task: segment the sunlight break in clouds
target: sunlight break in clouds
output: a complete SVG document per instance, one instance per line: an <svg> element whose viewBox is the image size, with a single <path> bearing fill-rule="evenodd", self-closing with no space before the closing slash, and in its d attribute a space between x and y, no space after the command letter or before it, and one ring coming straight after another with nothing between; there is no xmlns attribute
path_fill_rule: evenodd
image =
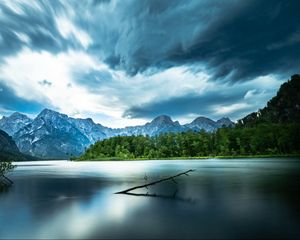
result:
<svg viewBox="0 0 300 240"><path fill-rule="evenodd" d="M83 88L73 83L72 76L74 69L77 71L86 71L89 69L101 69L102 66L97 63L92 57L83 52L76 52L72 51L55 55L45 51L39 52L34 52L29 49L25 49L16 56L6 58L4 63L0 69L1 76L9 82L18 96L30 100L36 100L42 102L47 106L53 107L65 113L73 115L81 111L97 111L113 115L113 110L96 103L103 102L102 96L90 94ZM50 84L39 84L44 81L48 82Z"/></svg>
<svg viewBox="0 0 300 240"><path fill-rule="evenodd" d="M131 79L122 72L110 70L105 64L101 63L87 53L71 51L64 53L60 53L56 55L45 51L38 52L34 52L29 49L25 48L15 56L7 57L0 69L0 74L5 79L5 83L9 82L16 94L20 97L29 100L33 100L41 102L46 106L56 109L71 116L78 117L88 117L97 113L102 116L102 122L114 127L141 124L145 123L145 120L139 119L132 119L122 118L122 114L128 106L136 103L137 98L140 103L182 95L190 93L203 91L207 77L205 74L193 74L183 67L173 68L157 74L146 77L139 74ZM89 83L89 79L85 79L85 75L91 71L109 73L113 79L104 79L105 82L86 88L75 80L78 75L82 77L83 82ZM195 77L203 79L195 85ZM160 84L161 88L157 88Z"/></svg>
<svg viewBox="0 0 300 240"><path fill-rule="evenodd" d="M249 107L249 105L245 103L238 103L234 104L226 106L218 106L215 108L216 114L218 114L220 116L224 116L224 115L226 116L238 110L241 110Z"/></svg>

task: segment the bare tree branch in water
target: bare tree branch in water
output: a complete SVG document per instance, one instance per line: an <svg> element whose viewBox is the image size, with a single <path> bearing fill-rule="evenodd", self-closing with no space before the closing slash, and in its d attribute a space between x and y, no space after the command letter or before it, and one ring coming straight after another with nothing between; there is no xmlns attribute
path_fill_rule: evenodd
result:
<svg viewBox="0 0 300 240"><path fill-rule="evenodd" d="M193 204L197 202L197 200L189 198L187 198L177 197L177 194L178 190L176 190L172 195L156 194L150 194L147 192L146 194L134 193L128 192L123 194L132 196L145 197L152 197L166 199L174 200L187 203L193 203Z"/></svg>
<svg viewBox="0 0 300 240"><path fill-rule="evenodd" d="M189 176L188 173L195 171L195 169L191 169L185 172L180 173L176 175L165 178L155 181L151 182L147 184L137 186L118 192L114 193L116 194L120 194L137 195L135 194L129 193L132 191L136 189L144 188L148 188L148 186L150 186L166 181L170 180L176 183L175 178L180 177L178 176L184 175ZM146 196L149 196L149 194L147 195L146 193ZM154 195L153 196L154 198Z"/></svg>
<svg viewBox="0 0 300 240"><path fill-rule="evenodd" d="M12 185L13 183L13 181L9 179L9 178L4 175L0 176L8 182L8 183Z"/></svg>

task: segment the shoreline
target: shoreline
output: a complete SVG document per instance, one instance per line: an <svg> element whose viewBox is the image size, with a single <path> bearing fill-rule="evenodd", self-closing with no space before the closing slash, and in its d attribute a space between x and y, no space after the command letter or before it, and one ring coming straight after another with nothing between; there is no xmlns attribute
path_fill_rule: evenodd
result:
<svg viewBox="0 0 300 240"><path fill-rule="evenodd" d="M164 160L197 160L218 159L241 159L262 158L295 158L300 157L300 154L284 154L280 155L243 155L231 156L233 155L225 156L210 156L190 157L175 157L155 158L127 158L109 157L105 158L89 159L70 159L70 161L74 162L95 161L143 161Z"/></svg>
<svg viewBox="0 0 300 240"><path fill-rule="evenodd" d="M223 155L217 156L209 156L187 157L175 157L153 158L125 158L111 157L92 159L61 159L63 158L55 159L42 159L27 161L13 161L14 163L31 162L37 162L41 161L45 162L58 161L82 162L87 161L117 161L115 162L122 161L140 161L171 160L197 160L218 159L248 159L257 158L261 159L266 158L300 158L300 154L283 154L281 155L238 155L234 156L230 155L221 156Z"/></svg>

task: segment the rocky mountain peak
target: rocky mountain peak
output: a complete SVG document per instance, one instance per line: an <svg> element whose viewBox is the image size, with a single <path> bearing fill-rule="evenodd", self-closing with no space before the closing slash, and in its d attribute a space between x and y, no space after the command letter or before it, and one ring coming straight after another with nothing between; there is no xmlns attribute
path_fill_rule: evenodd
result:
<svg viewBox="0 0 300 240"><path fill-rule="evenodd" d="M225 117L222 118L218 120L217 119L217 123L220 127L224 126L229 127L234 125L234 123L229 119L231 118Z"/></svg>
<svg viewBox="0 0 300 240"><path fill-rule="evenodd" d="M204 130L210 132L215 131L218 127L217 123L214 121L206 117L201 116L194 119L191 123L184 125L189 129L191 129L195 131Z"/></svg>
<svg viewBox="0 0 300 240"><path fill-rule="evenodd" d="M216 123L212 120L206 117L200 116L193 120L191 124L197 124L202 123L200 124L204 123L208 124L212 124L212 125Z"/></svg>
<svg viewBox="0 0 300 240"><path fill-rule="evenodd" d="M217 120L217 122L222 121L231 121L230 118L226 117L222 117L221 119Z"/></svg>
<svg viewBox="0 0 300 240"><path fill-rule="evenodd" d="M9 116L9 118L13 118L14 119L18 118L27 119L31 119L29 117L24 114L17 112L15 112Z"/></svg>
<svg viewBox="0 0 300 240"><path fill-rule="evenodd" d="M44 109L39 113L37 117L41 116L52 115L62 115L62 114L53 110L46 108Z"/></svg>
<svg viewBox="0 0 300 240"><path fill-rule="evenodd" d="M159 124L157 125L166 124L174 124L174 123L171 118L170 116L165 115L161 115L157 117L151 121L151 124Z"/></svg>
<svg viewBox="0 0 300 240"><path fill-rule="evenodd" d="M45 109L40 112L40 113L36 118L36 120L43 119L45 121L57 121L59 119L63 119L67 120L68 118L69 117L65 114L62 114L58 112L45 108Z"/></svg>
<svg viewBox="0 0 300 240"><path fill-rule="evenodd" d="M96 125L96 124L93 120L92 118L88 118L82 119L78 118L80 119L76 119L74 120L80 121L85 124L92 125Z"/></svg>
<svg viewBox="0 0 300 240"><path fill-rule="evenodd" d="M95 123L94 122L92 118L85 118L87 119L83 119L86 121L91 123Z"/></svg>
<svg viewBox="0 0 300 240"><path fill-rule="evenodd" d="M0 129L4 131L10 135L11 136L13 136L18 130L22 128L33 121L31 119L22 113L16 112L7 117L4 116L1 120L0 118Z"/></svg>

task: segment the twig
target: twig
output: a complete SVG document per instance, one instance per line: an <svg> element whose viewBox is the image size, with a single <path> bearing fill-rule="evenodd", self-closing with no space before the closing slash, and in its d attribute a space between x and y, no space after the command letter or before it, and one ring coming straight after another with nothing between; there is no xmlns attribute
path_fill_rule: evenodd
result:
<svg viewBox="0 0 300 240"><path fill-rule="evenodd" d="M174 181L174 178L178 177L182 175L187 175L188 177L187 173L195 171L195 169L191 169L187 171L186 172L180 173L176 175L169 177L161 179L157 181L156 181L146 184L133 187L119 192L114 193L117 194L127 194L131 191L135 190L136 189L143 188L147 188L149 186L157 184L165 181L172 180Z"/></svg>
<svg viewBox="0 0 300 240"><path fill-rule="evenodd" d="M2 174L2 177L6 180L12 185L13 183L13 181L9 179L9 178Z"/></svg>
<svg viewBox="0 0 300 240"><path fill-rule="evenodd" d="M172 180L176 185L177 183L173 177Z"/></svg>

